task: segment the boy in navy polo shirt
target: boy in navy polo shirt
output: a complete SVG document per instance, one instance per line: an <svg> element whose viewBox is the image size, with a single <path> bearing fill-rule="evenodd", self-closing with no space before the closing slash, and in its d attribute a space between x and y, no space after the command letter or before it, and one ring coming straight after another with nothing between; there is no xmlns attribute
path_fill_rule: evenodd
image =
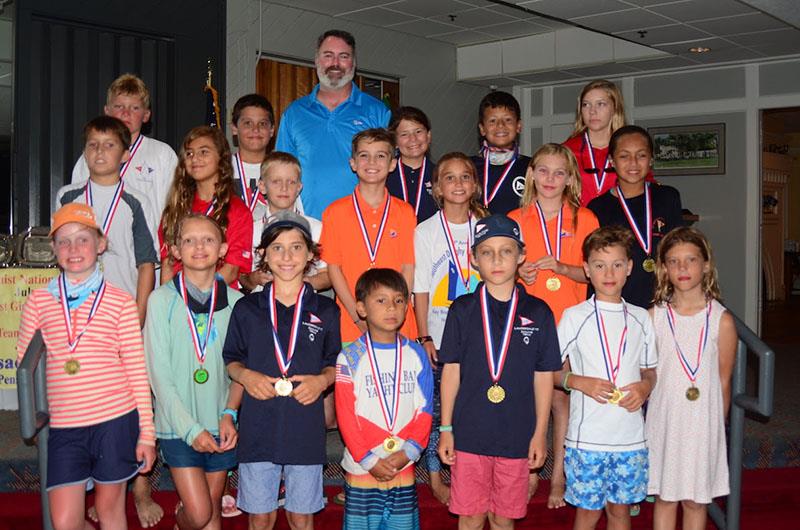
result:
<svg viewBox="0 0 800 530"><path fill-rule="evenodd" d="M481 155L472 158L475 165L482 190L483 205L493 214L506 214L515 209L519 208L525 185L525 176L530 160L528 156L520 155L517 140L522 126L520 105L513 95L500 91L494 91L486 95L481 101L479 108L479 120L478 127L482 140Z"/></svg>
<svg viewBox="0 0 800 530"><path fill-rule="evenodd" d="M231 378L242 385L245 391L241 405L238 448L239 474L238 507L250 514L249 528L258 530L273 528L277 516L279 485L283 473L286 489L285 509L291 528L313 528L313 514L324 507L322 492L322 466L327 462L325 446L326 438L322 394L334 381L336 357L340 350L339 309L331 299L316 294L311 285L304 282L304 276L318 254L307 219L292 211L280 211L270 218L259 245L264 254L260 267L272 274L273 281L265 285L263 291L252 293L240 300L233 309L223 354Z"/></svg>
<svg viewBox="0 0 800 530"><path fill-rule="evenodd" d="M472 257L483 281L473 293L461 296L453 302L447 317L438 359L444 363L441 384L441 418L439 452L442 461L451 465L451 486L450 511L460 516L459 528L482 529L488 516L492 528L513 528L515 519L523 518L527 513L529 469L543 466L547 454L546 431L553 390L553 372L558 371L561 363L554 317L546 303L526 293L525 289L516 283L516 269L526 258L518 224L503 215L493 215L476 222Z"/></svg>

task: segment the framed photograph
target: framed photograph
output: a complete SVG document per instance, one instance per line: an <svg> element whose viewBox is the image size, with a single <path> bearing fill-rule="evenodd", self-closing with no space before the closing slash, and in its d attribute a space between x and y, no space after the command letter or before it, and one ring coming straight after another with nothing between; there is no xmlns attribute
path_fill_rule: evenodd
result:
<svg viewBox="0 0 800 530"><path fill-rule="evenodd" d="M725 174L725 123L720 123L699 125L664 127L654 127L647 129L653 138L654 146L653 172L657 176L715 174Z"/></svg>

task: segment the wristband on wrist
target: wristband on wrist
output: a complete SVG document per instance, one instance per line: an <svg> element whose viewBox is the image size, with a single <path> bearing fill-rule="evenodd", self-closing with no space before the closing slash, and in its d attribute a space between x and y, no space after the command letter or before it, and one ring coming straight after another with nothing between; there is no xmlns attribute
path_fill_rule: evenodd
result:
<svg viewBox="0 0 800 530"><path fill-rule="evenodd" d="M226 408L221 412L220 417L221 420L223 415L229 415L231 416L234 423L237 423L238 419L238 412L235 410L231 408Z"/></svg>
<svg viewBox="0 0 800 530"><path fill-rule="evenodd" d="M454 430L453 429L452 425L440 425L438 428L439 432L451 432Z"/></svg>
<svg viewBox="0 0 800 530"><path fill-rule="evenodd" d="M568 387L568 382L569 378L572 373L573 372L569 371L565 373L562 383L562 388L563 388L565 392L570 393L572 389Z"/></svg>
<svg viewBox="0 0 800 530"><path fill-rule="evenodd" d="M428 335L424 336L417 337L416 341L420 344L424 344L427 342L432 342L432 337Z"/></svg>

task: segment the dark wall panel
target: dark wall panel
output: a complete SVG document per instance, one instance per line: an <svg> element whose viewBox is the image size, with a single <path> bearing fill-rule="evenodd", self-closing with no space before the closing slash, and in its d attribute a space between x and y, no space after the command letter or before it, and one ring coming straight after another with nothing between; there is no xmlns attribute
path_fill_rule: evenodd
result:
<svg viewBox="0 0 800 530"><path fill-rule="evenodd" d="M207 57L215 64L215 85L222 95L224 83L225 2L209 0L178 0L167 3L150 0L138 0L134 11L129 2L94 0L58 3L45 0L24 0L17 3L17 54L15 82L15 121L13 187L14 226L18 230L37 224L47 224L57 189L70 180L71 170L82 149L82 127L85 122L103 112L108 84L120 74L130 72L142 77L151 92L151 122L142 131L175 147L188 129L203 122L205 117L205 98L203 92Z"/></svg>

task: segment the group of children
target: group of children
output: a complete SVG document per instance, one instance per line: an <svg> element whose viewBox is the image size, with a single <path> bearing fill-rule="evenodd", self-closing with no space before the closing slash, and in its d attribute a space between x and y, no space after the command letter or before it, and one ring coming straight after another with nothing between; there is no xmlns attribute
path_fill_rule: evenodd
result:
<svg viewBox="0 0 800 530"><path fill-rule="evenodd" d="M337 425L345 444L344 528L419 528L414 463L425 456L434 495L459 517L459 528L510 528L525 515L548 452L548 421L553 415L553 471L548 507L577 506L575 528L593 528L605 510L609 528L629 528L631 506L656 494L655 528L675 528L679 501L685 528L704 528L708 502L728 492L724 425L736 339L732 318L722 305L710 245L698 230L682 227L680 197L674 188L657 184L650 171L654 144L645 130L625 123L620 91L608 80L589 83L577 101L575 132L564 144L545 144L529 158L519 153L520 107L510 93L490 92L479 106L480 157L447 152L435 165L430 157L431 126L423 111L408 106L395 110L388 130L371 128L354 135L350 165L359 182L325 210L321 221L302 215L300 163L289 153L266 151L275 130L273 106L260 95L245 95L234 106L231 126L239 149L234 155L220 130L198 126L187 133L177 158L167 146L140 133L150 116L149 96L142 80L126 74L110 85L105 113L84 127L85 146L70 185L60 189L50 232L61 273L47 288L33 292L23 310L17 353L22 357L36 329L41 329L48 349L47 379L51 410L48 489L55 528L83 528L86 483L94 483L96 515L104 527L125 527L125 482L153 466L156 442L181 498L174 512L178 528L219 528L228 471L239 465L238 508L249 513L251 529L274 527L282 482L289 527L308 530L324 504L322 476L327 426ZM143 527L157 523L147 482L140 476L133 485ZM451 466L450 487L442 480L441 463ZM332 287L337 301L318 293Z"/></svg>

